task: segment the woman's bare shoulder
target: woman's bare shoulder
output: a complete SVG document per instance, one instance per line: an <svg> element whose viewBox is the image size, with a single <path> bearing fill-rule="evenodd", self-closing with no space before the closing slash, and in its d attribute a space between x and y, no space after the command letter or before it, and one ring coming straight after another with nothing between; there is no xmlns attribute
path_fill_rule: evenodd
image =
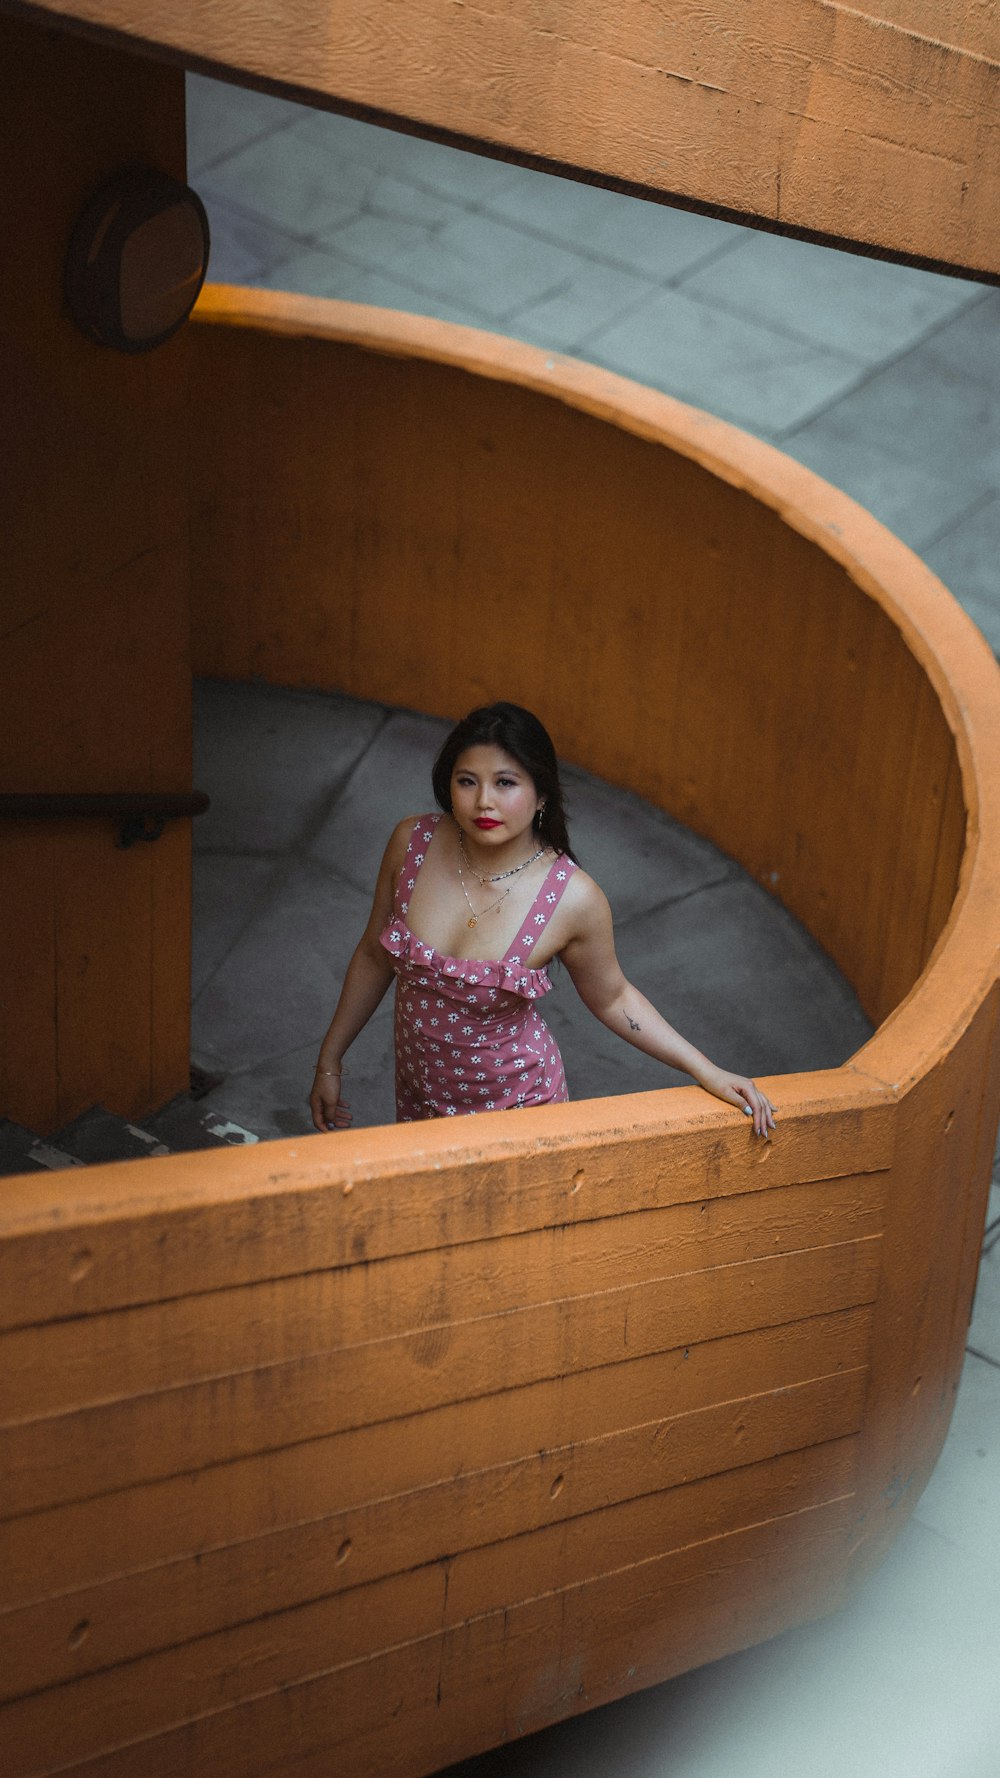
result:
<svg viewBox="0 0 1000 1778"><path fill-rule="evenodd" d="M402 818L396 825L391 832L383 858L395 868L399 867L405 857L413 831L420 818L419 813Z"/></svg>
<svg viewBox="0 0 1000 1778"><path fill-rule="evenodd" d="M437 822L441 816L430 815L425 812L418 812L403 818L392 830L384 856L384 861L389 863L392 868L398 870L404 861L414 829L422 822Z"/></svg>
<svg viewBox="0 0 1000 1778"><path fill-rule="evenodd" d="M587 921L604 917L610 909L606 895L599 885L582 867L578 867L571 875L566 887L563 900L567 911L580 920Z"/></svg>

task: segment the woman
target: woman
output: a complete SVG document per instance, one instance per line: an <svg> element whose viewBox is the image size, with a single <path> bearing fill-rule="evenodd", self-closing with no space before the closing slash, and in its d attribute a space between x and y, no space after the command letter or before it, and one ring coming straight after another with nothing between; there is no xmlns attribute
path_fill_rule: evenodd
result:
<svg viewBox="0 0 1000 1778"><path fill-rule="evenodd" d="M767 1138L774 1126L773 1107L753 1081L719 1068L675 1031L625 978L616 957L610 908L599 886L579 867L569 846L555 751L544 727L527 709L501 702L472 711L446 738L433 769L432 784L442 814L406 818L395 828L382 861L369 922L348 968L334 1017L322 1044L309 1105L318 1130L345 1129L352 1119L341 1093L343 1056L397 977L395 1032L397 1122L563 1101L568 1098L560 1051L536 1005L551 986L546 967L559 956L584 1003L599 1020L641 1051L690 1074L706 1090L752 1117L755 1134Z"/></svg>

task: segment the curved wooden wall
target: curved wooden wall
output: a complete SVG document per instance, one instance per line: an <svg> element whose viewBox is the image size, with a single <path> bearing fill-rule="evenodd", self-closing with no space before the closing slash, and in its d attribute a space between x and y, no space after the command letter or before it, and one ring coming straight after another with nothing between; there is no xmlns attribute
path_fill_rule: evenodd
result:
<svg viewBox="0 0 1000 1778"><path fill-rule="evenodd" d="M965 831L965 805L950 713L920 658L920 638L901 637L893 595L879 587L886 533L866 526L863 554L843 534L859 528L851 505L776 451L681 405L581 363L461 329L329 303L216 289L201 305L193 385L206 393L195 424L195 672L328 688L449 716L502 694L543 712L564 757L647 797L731 852L812 930L852 982L873 1021L883 1020L917 980L953 902ZM931 610L944 593L904 552L907 581Z"/></svg>
<svg viewBox="0 0 1000 1778"><path fill-rule="evenodd" d="M66 1770L97 1778L409 1777L733 1650L835 1606L911 1510L945 1435L962 1358L1000 1091L997 1043L998 673L987 647L921 564L850 502L776 454L702 415L586 367L444 325L296 299L213 291L195 336L196 650L203 670L341 687L447 712L501 689L542 707L567 755L639 787L727 844L811 920L884 1020L870 1043L839 1070L773 1081L782 1123L767 1147L698 1088L321 1137L10 1182L0 1200L0 1374L4 1389L0 1596L8 1632L0 1742L14 1778Z"/></svg>
<svg viewBox="0 0 1000 1778"><path fill-rule="evenodd" d="M500 7L462 6L450 0L337 0L283 0L115 0L0 0L32 15L217 74L504 156L777 228L998 279L1000 266L995 220L1000 199L1000 134L994 126L1000 33L996 9L980 0L874 0L864 9L820 0L716 0L714 5L620 5L611 0L508 0Z"/></svg>

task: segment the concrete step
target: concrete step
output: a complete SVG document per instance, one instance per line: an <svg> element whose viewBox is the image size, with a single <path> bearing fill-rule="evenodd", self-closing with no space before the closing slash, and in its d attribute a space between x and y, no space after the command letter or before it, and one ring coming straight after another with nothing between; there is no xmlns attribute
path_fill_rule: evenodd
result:
<svg viewBox="0 0 1000 1778"><path fill-rule="evenodd" d="M77 1157L63 1150L53 1142L43 1140L30 1130L10 1120L0 1117L0 1177L30 1172L66 1168L83 1164Z"/></svg>
<svg viewBox="0 0 1000 1778"><path fill-rule="evenodd" d="M192 1151L214 1146L242 1145L258 1142L258 1136L215 1111L202 1108L189 1092L180 1095L159 1111L144 1119L144 1128L172 1152Z"/></svg>
<svg viewBox="0 0 1000 1778"><path fill-rule="evenodd" d="M91 1107L47 1140L9 1119L0 1117L0 1177L32 1172L161 1156L174 1152L189 1152L211 1147L257 1143L258 1136L217 1112L199 1107L195 1095L185 1092L145 1120L141 1127L99 1105Z"/></svg>
<svg viewBox="0 0 1000 1778"><path fill-rule="evenodd" d="M94 1105L68 1124L52 1139L55 1146L85 1164L92 1164L162 1155L170 1152L159 1137L99 1105Z"/></svg>

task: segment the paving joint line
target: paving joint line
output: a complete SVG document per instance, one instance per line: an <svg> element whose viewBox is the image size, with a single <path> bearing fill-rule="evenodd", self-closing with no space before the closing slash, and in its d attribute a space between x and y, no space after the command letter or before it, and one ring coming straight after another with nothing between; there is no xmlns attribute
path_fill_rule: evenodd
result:
<svg viewBox="0 0 1000 1778"><path fill-rule="evenodd" d="M927 538L921 541L919 548L921 554L935 546L976 515L980 510L997 501L998 493L996 489L985 489L966 507Z"/></svg>
<svg viewBox="0 0 1000 1778"><path fill-rule="evenodd" d="M648 907L638 909L633 913L620 918L615 918L614 922L616 930L620 930L640 920L673 908L693 897L715 889L725 884L739 880L739 872L732 867L725 873L706 882L655 903Z"/></svg>
<svg viewBox="0 0 1000 1778"><path fill-rule="evenodd" d="M294 116L281 122L275 123L263 129L239 143L226 149L212 159L188 170L191 180L198 180L206 173L275 135L281 134L299 124L301 118ZM303 112L310 108L302 107Z"/></svg>
<svg viewBox="0 0 1000 1778"><path fill-rule="evenodd" d="M810 426L845 400L856 394L879 376L897 367L906 357L921 349L940 333L989 299L993 293L992 288L986 288L978 299L974 298L926 330L920 337L881 360L850 388L834 397L791 427L781 430L774 435L776 440L782 444Z"/></svg>

